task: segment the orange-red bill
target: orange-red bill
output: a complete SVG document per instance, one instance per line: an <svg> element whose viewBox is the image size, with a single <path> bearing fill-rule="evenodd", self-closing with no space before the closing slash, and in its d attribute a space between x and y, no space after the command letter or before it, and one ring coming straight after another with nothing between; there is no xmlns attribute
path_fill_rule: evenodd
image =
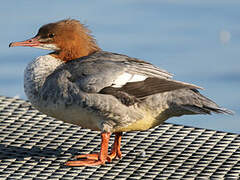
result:
<svg viewBox="0 0 240 180"><path fill-rule="evenodd" d="M13 42L9 44L9 47L22 46L26 46L33 47L38 46L42 43L39 42L39 38L37 35L36 37L23 41L17 42Z"/></svg>

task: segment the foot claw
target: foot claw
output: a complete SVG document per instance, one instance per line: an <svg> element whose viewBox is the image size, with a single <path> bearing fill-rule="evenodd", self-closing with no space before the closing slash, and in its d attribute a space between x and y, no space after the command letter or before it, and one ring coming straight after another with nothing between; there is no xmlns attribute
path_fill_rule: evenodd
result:
<svg viewBox="0 0 240 180"><path fill-rule="evenodd" d="M114 152L112 153L107 156L107 160L108 162L112 162L112 160L117 158L120 159L121 159L122 155L121 152Z"/></svg>

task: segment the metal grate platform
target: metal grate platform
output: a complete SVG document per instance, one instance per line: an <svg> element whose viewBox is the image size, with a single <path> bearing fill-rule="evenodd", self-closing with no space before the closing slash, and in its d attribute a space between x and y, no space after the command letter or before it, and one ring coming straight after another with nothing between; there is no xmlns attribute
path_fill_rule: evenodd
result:
<svg viewBox="0 0 240 180"><path fill-rule="evenodd" d="M171 124L166 123L154 129L142 132L136 132L124 133L122 141L122 148L123 158L120 160L116 160L103 166L91 167L67 167L62 164L75 155L99 151L100 145L100 139L99 132L95 132L62 122L46 116L31 107L29 103L23 100L0 96L0 179L95 179L154 179L171 179L214 178L227 178L238 179L240 176L240 135L203 129Z"/></svg>

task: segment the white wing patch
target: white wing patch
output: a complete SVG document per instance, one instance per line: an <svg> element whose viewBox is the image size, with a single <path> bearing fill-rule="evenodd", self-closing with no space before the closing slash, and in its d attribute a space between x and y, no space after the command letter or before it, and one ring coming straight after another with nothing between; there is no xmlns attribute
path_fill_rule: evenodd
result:
<svg viewBox="0 0 240 180"><path fill-rule="evenodd" d="M124 73L119 76L118 77L113 83L112 86L113 87L119 88L125 85L126 83L131 82L136 82L143 81L148 77L146 76L135 74Z"/></svg>

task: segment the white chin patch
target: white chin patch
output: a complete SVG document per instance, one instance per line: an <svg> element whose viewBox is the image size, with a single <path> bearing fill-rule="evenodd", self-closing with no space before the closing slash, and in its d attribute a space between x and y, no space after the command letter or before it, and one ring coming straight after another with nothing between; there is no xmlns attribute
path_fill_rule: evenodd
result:
<svg viewBox="0 0 240 180"><path fill-rule="evenodd" d="M42 44L39 46L34 46L34 47L42 49L53 50L59 50L59 48L54 44Z"/></svg>

